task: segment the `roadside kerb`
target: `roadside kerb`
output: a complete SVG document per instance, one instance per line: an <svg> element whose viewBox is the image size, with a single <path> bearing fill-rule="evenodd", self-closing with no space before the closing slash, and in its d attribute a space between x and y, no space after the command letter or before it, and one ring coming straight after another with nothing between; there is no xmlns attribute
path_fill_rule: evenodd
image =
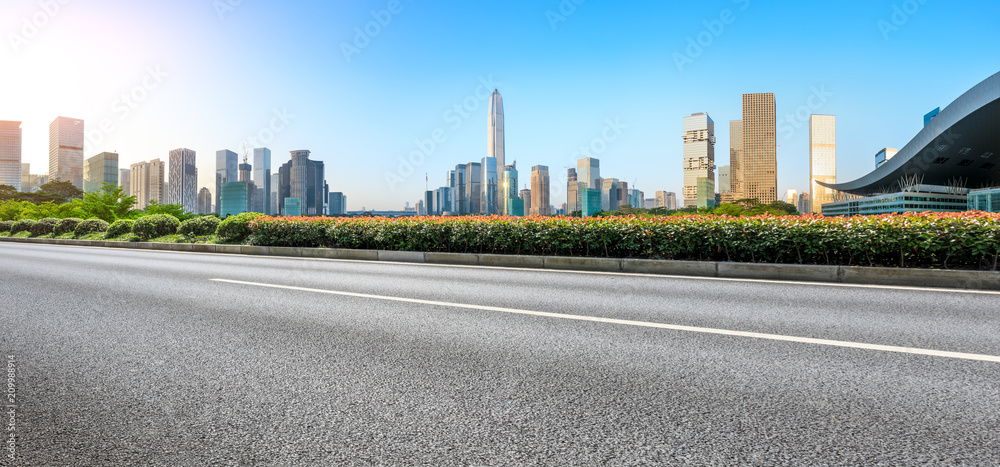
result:
<svg viewBox="0 0 1000 467"><path fill-rule="evenodd" d="M135 242L0 237L0 241L16 243L46 244L168 251L296 257L373 261L566 270L743 279L755 279L848 284L991 290L1000 290L1000 272L989 271L884 268L878 267L803 265L683 261L602 258L423 252L251 246L246 245Z"/></svg>

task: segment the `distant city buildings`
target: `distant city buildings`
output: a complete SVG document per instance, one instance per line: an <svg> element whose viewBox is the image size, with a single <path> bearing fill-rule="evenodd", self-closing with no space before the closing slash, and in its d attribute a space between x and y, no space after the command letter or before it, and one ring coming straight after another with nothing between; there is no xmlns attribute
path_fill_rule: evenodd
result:
<svg viewBox="0 0 1000 467"><path fill-rule="evenodd" d="M180 148L169 151L169 170L168 203L180 205L187 212L197 212L198 174L196 162L196 151L184 148Z"/></svg>
<svg viewBox="0 0 1000 467"><path fill-rule="evenodd" d="M739 162L739 185L741 198L748 199L756 199L762 204L769 204L777 200L776 147L776 138L775 99L773 93L743 94L742 151Z"/></svg>
<svg viewBox="0 0 1000 467"><path fill-rule="evenodd" d="M820 182L827 184L835 184L837 176L836 116L830 115L811 115L809 120L810 136L810 192L812 196L812 203L813 213L820 213L822 205L834 202L834 190L820 184Z"/></svg>
<svg viewBox="0 0 1000 467"><path fill-rule="evenodd" d="M331 192L329 195L329 215L337 216L340 215L346 215L348 211L347 208L347 196L341 192ZM418 205L418 211L424 208L421 201Z"/></svg>
<svg viewBox="0 0 1000 467"><path fill-rule="evenodd" d="M569 214L580 210L580 188L578 182L577 171L573 168L567 168L567 194L566 213Z"/></svg>
<svg viewBox="0 0 1000 467"><path fill-rule="evenodd" d="M730 123L730 154L729 175L729 191L722 193L721 200L724 203L730 203L736 200L743 198L742 193L743 189L742 182L742 172L739 168L743 158L743 120L732 120Z"/></svg>
<svg viewBox="0 0 1000 467"><path fill-rule="evenodd" d="M279 170L278 188L279 198L278 215L289 216L294 215L287 213L284 205L286 198L294 198L298 200L299 215L313 216L323 214L325 210L325 199L328 192L326 188L324 166L323 162L309 159L311 152L307 150L290 151L290 160L281 166Z"/></svg>
<svg viewBox="0 0 1000 467"><path fill-rule="evenodd" d="M0 121L0 185L6 185L14 187L17 191L22 191L22 147L22 135L21 122L17 121Z"/></svg>
<svg viewBox="0 0 1000 467"><path fill-rule="evenodd" d="M485 215L497 215L502 214L502 208L498 205L500 197L500 189L499 185L497 159L493 157L484 157L481 162L482 170L482 189L480 214Z"/></svg>
<svg viewBox="0 0 1000 467"><path fill-rule="evenodd" d="M715 145L714 122L707 113L697 113L683 118L683 162L684 184L683 193L685 207L714 207L715 203Z"/></svg>
<svg viewBox="0 0 1000 467"><path fill-rule="evenodd" d="M875 155L876 168L878 168L890 160L898 153L898 150L894 148L883 148Z"/></svg>
<svg viewBox="0 0 1000 467"><path fill-rule="evenodd" d="M807 214L813 212L812 202L810 194L808 192L804 192L798 195L797 211L800 213Z"/></svg>
<svg viewBox="0 0 1000 467"><path fill-rule="evenodd" d="M718 179L719 180L718 187L718 192L721 194L727 194L731 193L731 180L730 182L731 166L727 165L719 168Z"/></svg>
<svg viewBox="0 0 1000 467"><path fill-rule="evenodd" d="M119 169L119 185L127 196L131 192L130 185L130 169L124 168Z"/></svg>
<svg viewBox="0 0 1000 467"><path fill-rule="evenodd" d="M87 159L84 164L84 175L83 192L92 192L99 191L106 182L114 185L118 185L118 179L119 171L118 167L119 159L119 155L115 153L105 152Z"/></svg>
<svg viewBox="0 0 1000 467"><path fill-rule="evenodd" d="M130 165L130 195L136 197L136 209L144 209L153 201L164 205L167 198L165 178L166 178L166 164L158 159L155 159L148 162L141 162Z"/></svg>
<svg viewBox="0 0 1000 467"><path fill-rule="evenodd" d="M516 169L516 164L503 166L502 179L502 197L504 205L503 214L509 216L524 217L524 202L519 198L518 189L518 173Z"/></svg>
<svg viewBox="0 0 1000 467"><path fill-rule="evenodd" d="M271 215L274 213L271 209L271 195L272 191L271 186L271 150L266 148L254 148L253 162L254 170L252 179L255 189L252 202L251 211Z"/></svg>
<svg viewBox="0 0 1000 467"><path fill-rule="evenodd" d="M530 212L531 215L552 215L550 200L550 181L549 170L547 166L537 165L532 168L531 177L531 190L532 196Z"/></svg>
<svg viewBox="0 0 1000 467"><path fill-rule="evenodd" d="M235 152L228 150L218 150L216 153L216 176L215 199L215 213L221 215L221 206L222 184L227 183L238 182L238 158Z"/></svg>
<svg viewBox="0 0 1000 467"><path fill-rule="evenodd" d="M676 210L679 208L679 204L676 192L657 191L655 195L656 197L656 207L664 208L668 210Z"/></svg>
<svg viewBox="0 0 1000 467"><path fill-rule="evenodd" d="M198 197L198 207L197 214L210 214L214 212L212 204L213 200L211 191L207 187L203 187L199 190Z"/></svg>
<svg viewBox="0 0 1000 467"><path fill-rule="evenodd" d="M64 117L58 117L49 125L49 180L53 181L58 180L70 182L79 189L83 190L83 176L84 124L83 120Z"/></svg>

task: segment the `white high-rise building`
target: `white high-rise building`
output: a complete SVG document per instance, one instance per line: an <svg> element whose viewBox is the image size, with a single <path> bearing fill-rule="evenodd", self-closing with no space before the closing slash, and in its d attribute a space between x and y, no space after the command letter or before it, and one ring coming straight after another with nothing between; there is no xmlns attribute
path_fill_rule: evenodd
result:
<svg viewBox="0 0 1000 467"><path fill-rule="evenodd" d="M84 134L84 120L63 117L58 117L49 126L49 181L68 181L78 188L83 190Z"/></svg>
<svg viewBox="0 0 1000 467"><path fill-rule="evenodd" d="M198 209L198 183L196 160L196 151L184 148L169 151L169 164L168 203L182 205L185 211L195 213Z"/></svg>
<svg viewBox="0 0 1000 467"><path fill-rule="evenodd" d="M500 214L506 209L503 205L498 175L505 165L504 138L504 117L502 97L498 90L494 90L491 96L488 117L488 148L487 157L482 161L481 210L483 215ZM493 162L487 163L491 158ZM492 169L492 179L490 173Z"/></svg>
<svg viewBox="0 0 1000 467"><path fill-rule="evenodd" d="M0 185L6 185L11 186L20 191L22 191L22 147L22 135L21 122L17 121L0 121Z"/></svg>
<svg viewBox="0 0 1000 467"><path fill-rule="evenodd" d="M714 206L715 196L715 150L714 122L707 113L697 113L683 118L683 160L684 182L683 194L685 207L701 207ZM699 191L699 182L702 186Z"/></svg>

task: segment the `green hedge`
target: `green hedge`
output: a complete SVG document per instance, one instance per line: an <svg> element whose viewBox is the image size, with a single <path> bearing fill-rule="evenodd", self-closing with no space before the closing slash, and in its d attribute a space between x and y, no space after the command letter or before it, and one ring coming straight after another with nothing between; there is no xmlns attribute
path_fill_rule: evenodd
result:
<svg viewBox="0 0 1000 467"><path fill-rule="evenodd" d="M257 213L243 213L233 216L229 216L219 224L216 234L222 242L229 243L238 243L242 242L252 233L249 224L253 219L267 217L265 214Z"/></svg>
<svg viewBox="0 0 1000 467"><path fill-rule="evenodd" d="M176 234L181 222L175 216L164 214L156 214L142 217L136 220L132 227L132 233L141 240L148 240L163 236Z"/></svg>
<svg viewBox="0 0 1000 467"><path fill-rule="evenodd" d="M32 236L40 236L52 234L60 221L60 219L54 218L43 218L34 223L29 230Z"/></svg>
<svg viewBox="0 0 1000 467"><path fill-rule="evenodd" d="M949 214L918 214L841 218L764 216L747 218L700 216L650 218L481 217L433 218L257 218L249 224L251 233L246 242L255 245L471 253L542 255L798 264L995 269L1000 252L1000 214L973 213Z"/></svg>
<svg viewBox="0 0 1000 467"><path fill-rule="evenodd" d="M130 219L118 219L110 225L105 233L105 238L116 238L132 232L132 228L135 221Z"/></svg>
<svg viewBox="0 0 1000 467"><path fill-rule="evenodd" d="M75 231L75 235L79 237L91 234L99 233L103 233L107 231L109 227L109 223L101 219L89 219L77 224Z"/></svg>
<svg viewBox="0 0 1000 467"><path fill-rule="evenodd" d="M0 232L10 232L15 222L16 221L9 220L5 221L0 221Z"/></svg>
<svg viewBox="0 0 1000 467"><path fill-rule="evenodd" d="M67 218L59 220L53 231L53 236L57 237L69 233L73 233L77 226L84 220L77 218Z"/></svg>
<svg viewBox="0 0 1000 467"><path fill-rule="evenodd" d="M221 220L213 216L203 216L190 219L182 222L177 233L190 237L197 237L213 235L215 234L221 222Z"/></svg>
<svg viewBox="0 0 1000 467"><path fill-rule="evenodd" d="M27 219L23 219L21 220L15 221L10 230L10 234L13 235L22 232L30 232L33 226L36 222L35 220Z"/></svg>

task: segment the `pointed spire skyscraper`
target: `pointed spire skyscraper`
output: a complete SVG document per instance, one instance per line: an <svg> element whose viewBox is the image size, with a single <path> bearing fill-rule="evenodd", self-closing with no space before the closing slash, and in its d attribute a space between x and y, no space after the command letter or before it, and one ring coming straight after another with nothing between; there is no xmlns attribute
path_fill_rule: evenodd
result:
<svg viewBox="0 0 1000 467"><path fill-rule="evenodd" d="M492 157L496 158L498 167L505 167L504 146L504 115L502 97L498 90L494 90L491 96L488 119L488 152L487 157Z"/></svg>
<svg viewBox="0 0 1000 467"><path fill-rule="evenodd" d="M498 175L505 165L504 152L504 120L502 98L498 90L494 90L491 96L488 117L488 150L487 155L482 161L482 192L481 201L482 205L481 214L486 215L504 214L505 206L503 206L501 190L497 188L499 184Z"/></svg>

